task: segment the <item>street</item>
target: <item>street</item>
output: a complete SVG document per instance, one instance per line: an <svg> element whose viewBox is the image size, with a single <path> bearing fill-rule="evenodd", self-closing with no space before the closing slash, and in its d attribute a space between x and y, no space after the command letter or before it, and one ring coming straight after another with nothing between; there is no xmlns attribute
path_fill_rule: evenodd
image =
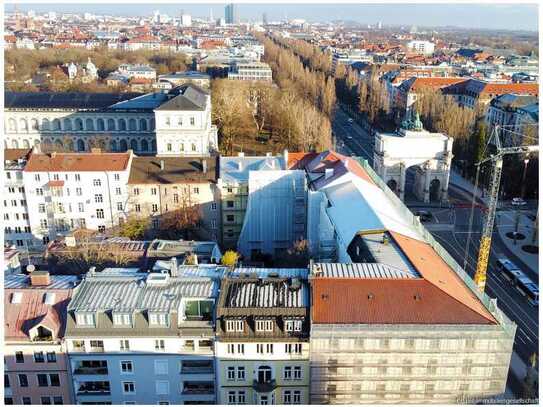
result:
<svg viewBox="0 0 543 407"><path fill-rule="evenodd" d="M451 184L449 190L450 201L464 207L459 208L452 206L440 207L435 205L426 205L420 202L413 205L407 205L413 210L426 210L432 213L432 222L427 224L429 230L437 241L442 245L459 264L463 267L466 244L470 235L470 240L466 271L470 276L474 275L476 266L481 232L481 220L483 216L480 209L475 209L473 233L469 234L469 220L471 200L471 194ZM497 298L499 308L518 325L514 348L517 353L525 363L529 363L531 353L538 353L538 307L531 306L526 300L498 271L495 265L497 259L503 257L510 257L510 252L501 240L496 230L494 230L487 278L486 293L492 298ZM349 115L342 110L338 108L333 122L334 142L337 149L344 154L360 156L366 159L371 163L373 156L373 139L367 130L355 122L349 124ZM530 269L519 263L519 267L533 281L538 282L538 276ZM406 197L408 197L409 181L408 177L406 188Z"/></svg>

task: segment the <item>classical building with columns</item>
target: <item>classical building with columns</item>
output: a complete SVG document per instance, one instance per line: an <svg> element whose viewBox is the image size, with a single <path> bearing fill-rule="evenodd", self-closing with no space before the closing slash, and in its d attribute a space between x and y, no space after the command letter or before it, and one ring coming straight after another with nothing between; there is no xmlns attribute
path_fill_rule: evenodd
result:
<svg viewBox="0 0 543 407"><path fill-rule="evenodd" d="M145 94L135 93L62 93L44 92L40 93L12 92L5 92L4 148L28 148L41 144L65 150L88 151L93 147L99 147L106 151L121 152L131 149L138 154L159 154L183 156L197 156L208 155L217 149L217 128L211 124L211 100L209 92L192 84L186 84L168 91Z"/></svg>
<svg viewBox="0 0 543 407"><path fill-rule="evenodd" d="M431 133L423 129L418 114L414 120L405 120L397 131L393 133L381 133L376 135L373 166L376 172L388 186L392 190L404 201L406 192L412 192L416 200L427 202L437 202L447 200L452 152L453 139L441 133ZM407 178L412 186L412 191L406 191Z"/></svg>

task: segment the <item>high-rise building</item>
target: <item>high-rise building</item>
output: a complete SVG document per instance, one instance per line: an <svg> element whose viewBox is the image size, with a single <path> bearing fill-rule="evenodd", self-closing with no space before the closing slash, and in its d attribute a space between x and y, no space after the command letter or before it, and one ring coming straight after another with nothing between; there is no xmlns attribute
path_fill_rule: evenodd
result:
<svg viewBox="0 0 543 407"><path fill-rule="evenodd" d="M267 13L263 13L262 17L262 21L264 25L268 24L268 22Z"/></svg>
<svg viewBox="0 0 543 407"><path fill-rule="evenodd" d="M225 8L225 20L226 24L233 24L237 23L237 15L235 6L232 2L231 4L228 4Z"/></svg>

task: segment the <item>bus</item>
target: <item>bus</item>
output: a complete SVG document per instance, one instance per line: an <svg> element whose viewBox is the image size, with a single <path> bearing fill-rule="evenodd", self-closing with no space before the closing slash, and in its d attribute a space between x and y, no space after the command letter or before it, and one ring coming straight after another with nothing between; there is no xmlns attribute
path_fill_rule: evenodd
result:
<svg viewBox="0 0 543 407"><path fill-rule="evenodd" d="M515 286L516 290L526 298L530 304L537 306L539 294L538 289L538 285L528 278L514 263L507 259L498 259L495 264L502 274L511 284Z"/></svg>

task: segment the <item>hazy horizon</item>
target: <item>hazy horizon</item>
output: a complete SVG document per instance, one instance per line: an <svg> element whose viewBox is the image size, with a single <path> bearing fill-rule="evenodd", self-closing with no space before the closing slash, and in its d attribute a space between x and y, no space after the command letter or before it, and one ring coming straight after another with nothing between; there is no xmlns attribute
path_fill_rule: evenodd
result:
<svg viewBox="0 0 543 407"><path fill-rule="evenodd" d="M513 30L538 31L538 6L534 4L421 4L323 4L271 4L259 3L251 4L243 3L236 5L238 15L241 20L261 20L263 12L267 14L268 21L276 21L284 19L304 19L310 22L329 22L335 20L350 20L365 24L375 24L380 21L384 25L392 25L438 27L455 27L467 29ZM195 17L208 18L212 12L214 18L223 17L225 4L165 3L146 4L142 3L125 4L90 3L57 4L35 3L20 3L16 5L20 11L34 10L39 13L49 11L83 14L85 12L121 16L149 16L156 10L171 16L177 16L183 10ZM14 8L14 3L5 3L5 10L11 12Z"/></svg>

